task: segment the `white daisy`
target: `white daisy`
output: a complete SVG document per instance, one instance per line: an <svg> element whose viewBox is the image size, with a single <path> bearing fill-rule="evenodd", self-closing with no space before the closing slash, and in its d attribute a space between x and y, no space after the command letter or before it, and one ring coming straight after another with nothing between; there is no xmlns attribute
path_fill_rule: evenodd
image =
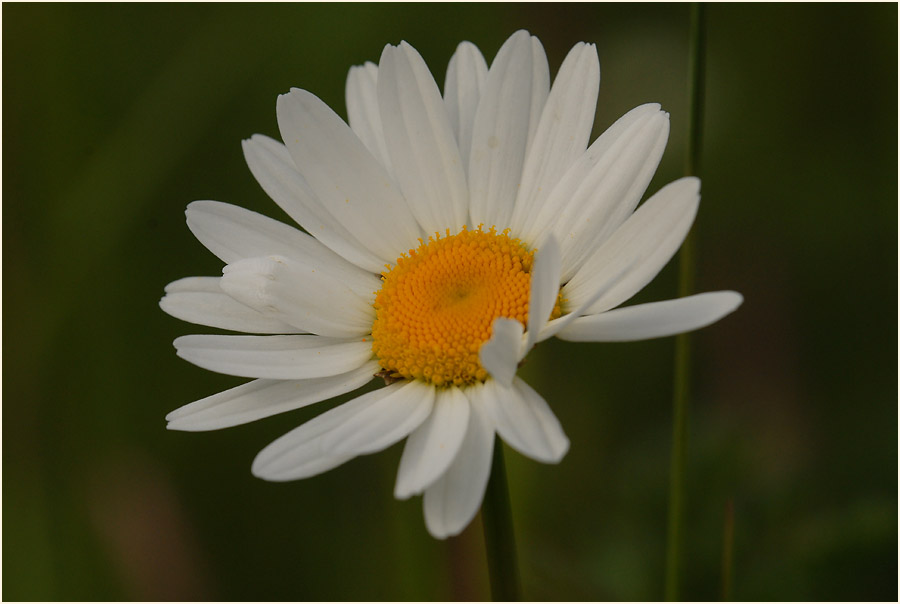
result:
<svg viewBox="0 0 900 604"><path fill-rule="evenodd" d="M668 115L655 104L641 105L624 116L588 147L599 86L599 63L594 45L579 43L567 55L551 88L547 61L539 39L519 30L501 48L489 69L477 47L464 41L449 62L443 96L420 55L408 43L385 47L379 63L351 68L346 89L349 126L314 94L297 88L278 98L277 117L284 144L259 134L244 142L245 160L263 188L306 232L236 206L201 200L187 206L187 225L202 243L225 263L222 277L190 277L170 283L160 304L168 314L198 324L259 335L190 335L174 340L178 355L205 369L256 380L182 407L166 416L171 430L200 431L237 425L348 393L375 379L386 385L324 413L277 439L257 455L251 472L266 480L283 481L314 476L360 455L380 451L407 437L394 492L400 500L423 493L426 527L437 539L460 533L478 512L488 479L496 433L520 453L547 464L561 461L570 443L544 399L516 375L517 366L534 344L553 336L576 341L626 341L666 336L706 326L734 310L743 299L733 291L706 293L675 300L617 308L645 286L669 261L687 234L699 205L699 180L688 177L667 185L635 210L660 160L669 132Z"/></svg>

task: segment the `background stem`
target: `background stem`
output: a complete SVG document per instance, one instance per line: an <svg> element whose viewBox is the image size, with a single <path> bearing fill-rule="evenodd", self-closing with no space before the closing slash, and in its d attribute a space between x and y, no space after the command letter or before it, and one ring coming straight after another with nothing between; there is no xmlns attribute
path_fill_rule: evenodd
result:
<svg viewBox="0 0 900 604"><path fill-rule="evenodd" d="M726 504L725 509L723 537L722 570L722 601L732 601L733 550L734 552L734 503L733 499L729 499Z"/></svg>
<svg viewBox="0 0 900 604"><path fill-rule="evenodd" d="M482 508L482 514L486 551L489 570L492 600L497 601L518 601L520 597L519 581L510 503L503 454L503 443L497 438L494 449L491 473Z"/></svg>
<svg viewBox="0 0 900 604"><path fill-rule="evenodd" d="M681 334L676 337L673 401L673 436L670 475L670 490L665 578L665 596L668 601L680 600L685 515L684 506L686 453L688 434L688 406L690 386L691 351L689 334ZM689 133L685 169L686 175L699 176L701 151L705 69L705 11L703 3L691 3L690 30L689 85ZM692 228L680 250L678 297L690 295L694 289L695 271L695 228Z"/></svg>

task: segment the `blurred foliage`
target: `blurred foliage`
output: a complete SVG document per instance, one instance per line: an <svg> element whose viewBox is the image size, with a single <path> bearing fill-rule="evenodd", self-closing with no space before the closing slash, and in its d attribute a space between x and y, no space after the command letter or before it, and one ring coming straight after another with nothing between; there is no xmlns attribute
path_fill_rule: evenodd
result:
<svg viewBox="0 0 900 604"><path fill-rule="evenodd" d="M526 27L543 40L554 73L571 45L582 40L597 43L603 73L595 134L637 104L658 100L671 114L673 136L651 191L680 176L686 132L687 7L683 5L547 4L178 4L3 4L3 351L3 597L8 600L200 599L269 600L485 599L489 596L479 522L448 543L435 541L425 532L420 500L392 500L399 446L306 481L275 485L252 478L248 464L264 444L335 403L331 402L217 433L167 433L162 417L173 408L243 381L194 368L175 357L170 341L195 329L163 314L156 305L165 284L181 276L219 273L220 263L195 241L183 223L183 207L193 199L222 199L286 220L258 187L243 162L239 141L256 132L277 136L274 97L294 86L308 88L344 115L343 86L349 66L378 59L383 45L406 39L423 54L439 81L458 41L472 40L490 60L510 33ZM691 414L685 597L716 600L720 592L721 545L726 501L735 501L734 598L744 600L895 600L897 596L897 264L897 5L715 5L708 8L708 80L703 201L699 219L699 289L737 289L747 300L738 313L695 335L696 375ZM523 374L549 401L572 440L572 450L559 466L544 466L508 451L510 486L526 598L555 600L654 599L661 598L669 456L672 339L616 345L546 343L530 358ZM671 265L636 301L669 298L676 289Z"/></svg>

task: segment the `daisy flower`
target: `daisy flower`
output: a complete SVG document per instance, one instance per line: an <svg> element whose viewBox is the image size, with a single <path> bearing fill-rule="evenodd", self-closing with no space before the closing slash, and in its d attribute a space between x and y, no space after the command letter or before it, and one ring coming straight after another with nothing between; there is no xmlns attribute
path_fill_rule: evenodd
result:
<svg viewBox="0 0 900 604"><path fill-rule="evenodd" d="M174 341L179 356L205 369L255 380L179 408L167 416L169 429L191 431L222 429L299 408L356 390L375 379L380 386L303 424L263 448L252 464L252 474L270 481L288 481L317 475L360 455L374 453L405 439L394 492L399 500L423 493L426 529L438 539L460 533L478 512L490 472L495 434L520 453L543 463L558 463L570 447L564 431L545 400L515 373L531 347L550 337L591 342L627 341L666 336L706 326L734 310L743 299L729 290L619 308L666 265L688 233L698 207L700 182L686 177L664 187L637 207L663 153L669 130L668 115L655 104L642 105L626 114L589 146L601 72L594 45L579 43L567 55L551 88L546 54L537 38L521 30L506 40L490 67L474 44L462 42L449 62L443 95L421 56L407 43L385 47L379 62L351 68L346 82L348 124L311 92L295 89L277 99L277 119L283 143L258 134L243 142L246 163L264 190L306 232L242 208L214 201L198 201L187 206L187 224L198 240L225 263L221 277L190 277L170 283L160 303L165 313L194 323L252 335L188 335Z"/></svg>

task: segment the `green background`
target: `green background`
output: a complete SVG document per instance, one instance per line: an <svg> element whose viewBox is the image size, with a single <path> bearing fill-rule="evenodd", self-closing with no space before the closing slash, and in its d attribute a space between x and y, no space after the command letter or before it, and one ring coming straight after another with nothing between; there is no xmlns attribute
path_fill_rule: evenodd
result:
<svg viewBox="0 0 900 604"><path fill-rule="evenodd" d="M579 4L101 5L3 4L3 599L63 599L383 600L489 598L479 519L457 539L434 541L425 530L419 498L399 503L391 497L400 445L309 480L275 485L251 477L249 463L266 443L335 403L329 402L229 430L196 434L167 432L163 417L169 410L244 381L195 368L177 358L170 342L180 334L210 331L174 320L156 306L166 283L187 275L218 275L222 265L189 234L182 211L192 199L217 199L287 219L258 186L244 164L239 141L257 132L277 136L275 97L295 85L312 91L345 116L343 88L349 66L377 60L384 45L406 39L423 54L439 81L459 40L476 42L490 62L506 36L524 27L542 39L554 74L568 49L579 40L597 44L602 74L595 135L637 104L657 100L671 113L672 136L650 192L681 175L686 137L688 6ZM738 289L747 299L737 313L697 334L688 467L685 598L716 599L720 593L724 509L731 499L735 510L734 598L749 600L896 600L897 596L897 39L897 5L738 5L708 6L708 80L703 195L698 224L699 290ZM559 466L544 466L506 449L525 598L554 600L657 599L662 597L671 419L673 338L626 344L547 343L536 350L521 374L548 400L572 440L571 450ZM674 262L635 301L674 297Z"/></svg>

